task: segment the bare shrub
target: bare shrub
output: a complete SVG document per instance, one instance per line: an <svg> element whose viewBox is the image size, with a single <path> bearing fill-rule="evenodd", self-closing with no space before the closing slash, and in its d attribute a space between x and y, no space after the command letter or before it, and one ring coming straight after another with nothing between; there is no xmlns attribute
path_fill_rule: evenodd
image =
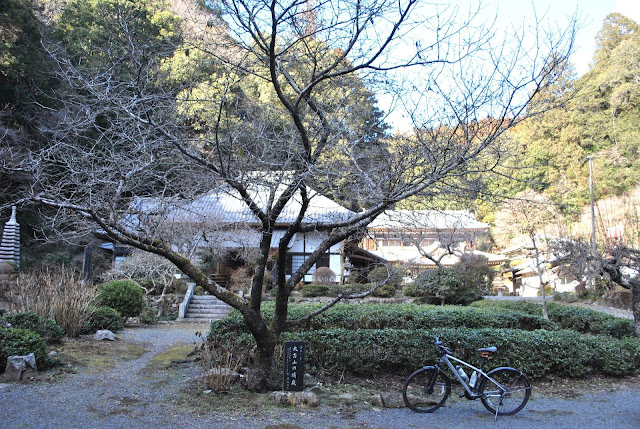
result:
<svg viewBox="0 0 640 429"><path fill-rule="evenodd" d="M83 283L79 274L72 270L63 267L58 269L43 268L26 274L21 274L17 280L17 286L7 292L6 299L10 309L16 312L34 311L42 317L52 319L71 337L77 337L80 333L81 327L90 314L91 305L97 295L97 287L92 284Z"/></svg>
<svg viewBox="0 0 640 429"><path fill-rule="evenodd" d="M315 283L334 283L336 276L333 270L328 267L318 267L315 271L313 275L313 279Z"/></svg>
<svg viewBox="0 0 640 429"><path fill-rule="evenodd" d="M229 392L232 386L239 381L240 376L238 372L242 366L246 364L249 353L248 348L237 346L221 341L215 337L207 337L201 348L201 363L205 373L205 382L208 388L217 393Z"/></svg>

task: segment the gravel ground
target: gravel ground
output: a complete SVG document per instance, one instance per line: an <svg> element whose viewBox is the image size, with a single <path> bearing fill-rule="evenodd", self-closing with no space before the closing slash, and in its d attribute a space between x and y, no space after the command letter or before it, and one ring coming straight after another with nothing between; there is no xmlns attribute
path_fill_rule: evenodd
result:
<svg viewBox="0 0 640 429"><path fill-rule="evenodd" d="M98 371L82 370L51 382L0 384L0 428L214 428L237 429L264 428L277 429L314 428L416 428L428 426L435 428L564 428L640 428L640 387L612 389L591 393L572 399L538 397L535 392L524 410L514 416L499 417L496 422L479 401L449 400L447 405L431 414L418 414L406 409L378 409L354 412L324 407L297 410L285 409L270 410L248 418L241 417L234 413L204 416L191 415L180 408L175 399L184 393L181 389L202 370L192 363L148 371L155 357L176 346L192 344L199 339L194 332L206 330L204 325L182 324L168 324L150 328L129 328L118 335L121 344L145 345L147 351L137 358L119 361L116 366Z"/></svg>

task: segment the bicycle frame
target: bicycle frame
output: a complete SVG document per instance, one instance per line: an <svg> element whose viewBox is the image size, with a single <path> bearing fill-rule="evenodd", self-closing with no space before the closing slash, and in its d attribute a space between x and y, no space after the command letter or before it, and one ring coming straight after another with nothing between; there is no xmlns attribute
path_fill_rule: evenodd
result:
<svg viewBox="0 0 640 429"><path fill-rule="evenodd" d="M525 374L515 368L499 366L484 372L493 353L497 351L497 347L492 346L477 349L480 353L483 360L479 368L456 357L438 338L434 336L436 347L440 357L433 365L425 366L413 372L407 379L403 388L403 400L412 411L428 413L434 411L443 405L451 392L451 378L446 371L446 367L463 387L464 392L457 394L471 400L480 399L486 409L495 414L495 419L499 415L512 415L520 411L526 404L530 397L531 386ZM474 372L470 375L475 379L472 387L469 383L468 378L458 372L458 364Z"/></svg>
<svg viewBox="0 0 640 429"><path fill-rule="evenodd" d="M482 396L472 391L469 385L460 375L451 361L461 364L472 370L477 371L478 375L478 378L474 387L477 387L480 381L480 377L483 376L490 380L494 383L505 393L507 390L498 382L481 369L476 367L449 354L446 353L441 355L440 360L435 365L438 370L442 370L441 365L446 364L450 371L456 378L463 387L470 398L474 399L479 398Z"/></svg>

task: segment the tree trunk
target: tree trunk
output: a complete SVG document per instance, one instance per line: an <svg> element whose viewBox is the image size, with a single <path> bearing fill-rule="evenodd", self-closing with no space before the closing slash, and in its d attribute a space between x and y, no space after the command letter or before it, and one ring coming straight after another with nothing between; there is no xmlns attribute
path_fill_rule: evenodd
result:
<svg viewBox="0 0 640 429"><path fill-rule="evenodd" d="M640 285L636 282L631 283L632 301L632 311L634 318L634 336L640 339Z"/></svg>
<svg viewBox="0 0 640 429"><path fill-rule="evenodd" d="M247 378L247 388L252 391L263 392L268 389L268 379L272 368L275 353L276 339L273 333L265 323L259 311L244 308L243 314L245 322L256 342L256 346L252 364L249 370Z"/></svg>
<svg viewBox="0 0 640 429"><path fill-rule="evenodd" d="M611 258L603 261L601 268L603 272L609 274L611 281L631 291L632 295L632 313L634 317L634 336L640 338L640 279L634 278L627 278L623 276L620 267L623 266L616 258Z"/></svg>
<svg viewBox="0 0 640 429"><path fill-rule="evenodd" d="M546 298L545 283L543 280L542 271L540 265L540 256L538 246L535 237L534 231L532 229L530 232L530 237L532 241L535 253L536 271L538 278L540 286L542 301L543 318L548 321L549 319L547 308Z"/></svg>
<svg viewBox="0 0 640 429"><path fill-rule="evenodd" d="M269 386L268 380L273 366L274 352L274 348L275 344L272 345L258 346L254 357L254 361L247 375L247 387L250 391L259 392L263 392L268 390Z"/></svg>

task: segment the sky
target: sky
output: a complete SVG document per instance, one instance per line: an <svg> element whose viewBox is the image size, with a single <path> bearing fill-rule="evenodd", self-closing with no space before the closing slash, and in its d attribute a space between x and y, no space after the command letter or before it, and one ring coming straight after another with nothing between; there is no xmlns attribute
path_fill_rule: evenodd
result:
<svg viewBox="0 0 640 429"><path fill-rule="evenodd" d="M572 59L578 76L581 76L588 71L596 46L595 38L602 25L603 21L608 14L618 12L640 24L640 0L482 0L487 10L491 15L498 13L498 23L512 23L517 24L533 12L534 8L538 14L546 14L545 18L560 23L577 10L584 21L583 27L579 30L576 42L576 51ZM463 5L472 3L459 0L458 4Z"/></svg>
<svg viewBox="0 0 640 429"><path fill-rule="evenodd" d="M530 23L535 15L541 20L541 25L556 25L560 28L566 28L571 16L578 14L581 23L575 42L575 50L570 60L574 66L578 78L588 72L596 47L596 35L602 27L603 22L608 14L618 12L640 24L640 0L431 0L430 4L442 5L448 8L455 7L458 11L458 18L466 16L465 12L476 9L479 1L483 7L475 22L479 24L484 23L490 24L495 21L494 31L499 34L513 27L519 28ZM390 112L387 121L395 131L408 131L413 127L407 116L391 105L391 97L383 94L378 94L379 106L384 110Z"/></svg>

